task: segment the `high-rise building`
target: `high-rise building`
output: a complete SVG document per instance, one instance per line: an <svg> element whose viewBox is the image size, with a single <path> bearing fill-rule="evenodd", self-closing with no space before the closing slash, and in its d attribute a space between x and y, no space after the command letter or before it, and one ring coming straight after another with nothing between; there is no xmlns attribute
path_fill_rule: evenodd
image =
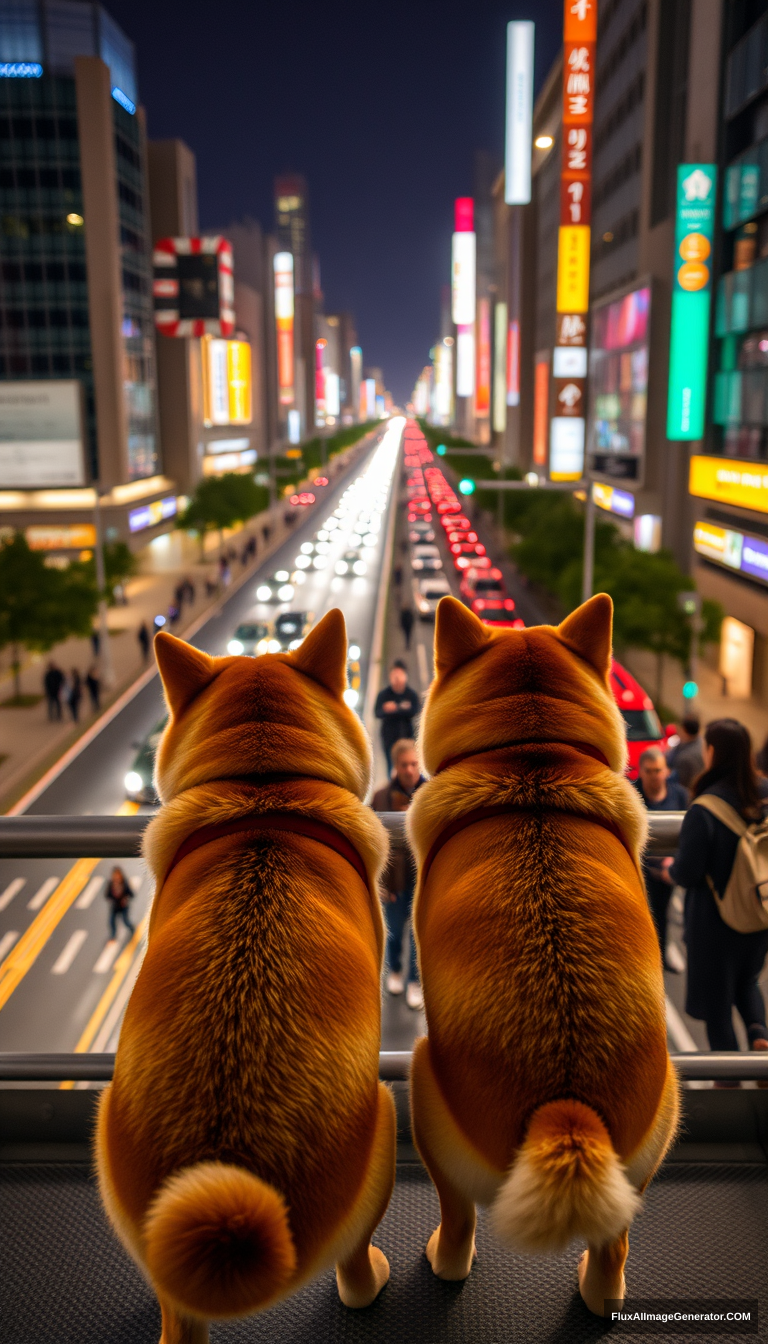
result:
<svg viewBox="0 0 768 1344"><path fill-rule="evenodd" d="M301 174L285 174L276 178L274 185L276 251L283 250L292 253L294 260L294 350L296 365L295 394L296 406L302 414L302 433L313 433L315 421L315 384L316 380L315 289L314 264L311 242L308 189L306 180Z"/></svg>
<svg viewBox="0 0 768 1344"><path fill-rule="evenodd" d="M66 526L91 520L92 482L98 479L104 498L107 534L142 543L167 526L176 508L171 482L162 477L156 401L156 372L144 118L138 104L133 46L101 6L84 0L42 4L29 0L0 0L0 335L0 392L3 432L0 444L0 525L58 527L62 551L68 551Z"/></svg>

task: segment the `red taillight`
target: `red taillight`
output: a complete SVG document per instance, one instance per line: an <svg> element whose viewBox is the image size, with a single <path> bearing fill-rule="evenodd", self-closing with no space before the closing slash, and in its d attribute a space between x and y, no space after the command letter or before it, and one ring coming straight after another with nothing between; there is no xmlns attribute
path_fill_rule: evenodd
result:
<svg viewBox="0 0 768 1344"><path fill-rule="evenodd" d="M476 599L472 605L472 609L478 612L482 611L486 609L487 603L482 599Z"/></svg>
<svg viewBox="0 0 768 1344"><path fill-rule="evenodd" d="M513 599L508 598L504 600L504 608L509 611L515 610L515 603Z"/></svg>
<svg viewBox="0 0 768 1344"><path fill-rule="evenodd" d="M512 624L513 628L517 629L521 629L525 628L525 624L523 620L517 617Z"/></svg>

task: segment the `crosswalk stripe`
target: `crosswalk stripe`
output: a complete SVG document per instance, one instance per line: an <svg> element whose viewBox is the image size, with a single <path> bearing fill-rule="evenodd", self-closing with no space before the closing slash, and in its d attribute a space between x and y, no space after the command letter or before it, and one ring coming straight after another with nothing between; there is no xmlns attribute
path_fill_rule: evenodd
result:
<svg viewBox="0 0 768 1344"><path fill-rule="evenodd" d="M26 883L26 879L20 877L12 880L0 896L0 911L4 911Z"/></svg>
<svg viewBox="0 0 768 1344"><path fill-rule="evenodd" d="M93 968L94 973L101 974L110 970L119 950L119 943L117 939L110 939L106 944L97 961Z"/></svg>
<svg viewBox="0 0 768 1344"><path fill-rule="evenodd" d="M61 975L65 974L69 969L77 954L88 936L87 930L80 929L73 933L51 969L52 974Z"/></svg>
<svg viewBox="0 0 768 1344"><path fill-rule="evenodd" d="M0 940L0 960L6 955L19 937L18 931L8 931Z"/></svg>
<svg viewBox="0 0 768 1344"><path fill-rule="evenodd" d="M38 890L28 903L28 909L35 911L39 911L50 895L59 884L59 880L58 876L51 876L45 880Z"/></svg>
<svg viewBox="0 0 768 1344"><path fill-rule="evenodd" d="M149 919L148 913L136 929L130 941L123 949L114 968L112 976L75 1048L75 1053L85 1053L91 1050L102 1026L132 966L135 957L145 937ZM72 1090L74 1084L70 1080L60 1083L60 1090Z"/></svg>
<svg viewBox="0 0 768 1344"><path fill-rule="evenodd" d="M91 880L75 903L74 908L78 910L87 910L103 886L105 879L104 875L96 875Z"/></svg>

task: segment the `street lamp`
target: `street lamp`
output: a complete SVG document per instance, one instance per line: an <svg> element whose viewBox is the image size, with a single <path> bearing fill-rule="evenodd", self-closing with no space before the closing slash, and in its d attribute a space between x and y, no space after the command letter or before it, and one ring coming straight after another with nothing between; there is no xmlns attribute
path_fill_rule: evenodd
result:
<svg viewBox="0 0 768 1344"><path fill-rule="evenodd" d="M95 555L96 583L99 594L98 614L99 618L99 660L102 682L108 688L114 684L114 673L111 656L107 615L106 580L104 557L102 520L100 506L100 483L94 480L94 518L96 538Z"/></svg>

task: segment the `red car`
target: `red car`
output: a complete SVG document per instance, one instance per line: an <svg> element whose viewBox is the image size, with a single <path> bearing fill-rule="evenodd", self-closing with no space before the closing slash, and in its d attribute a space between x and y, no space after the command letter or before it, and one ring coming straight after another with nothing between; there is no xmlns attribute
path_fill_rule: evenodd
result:
<svg viewBox="0 0 768 1344"><path fill-rule="evenodd" d="M507 595L501 570L491 566L488 559L488 565L483 567L473 566L466 570L460 584L460 593L463 599L469 604L478 597L505 599Z"/></svg>
<svg viewBox="0 0 768 1344"><path fill-rule="evenodd" d="M456 515L448 516L441 516L441 522L446 532L456 529L463 529L468 530L471 526L470 521L466 516L462 515L454 516Z"/></svg>
<svg viewBox="0 0 768 1344"><path fill-rule="evenodd" d="M651 699L629 672L617 660L612 660L610 682L615 701L624 719L629 757L627 775L631 779L637 778L639 758L642 752L649 747L658 747L665 753L668 747L667 735L663 729Z"/></svg>
<svg viewBox="0 0 768 1344"><path fill-rule="evenodd" d="M479 541L460 540L452 542L450 546L451 553L455 556L484 556L486 553L485 547Z"/></svg>
<svg viewBox="0 0 768 1344"><path fill-rule="evenodd" d="M463 529L447 533L447 539L450 544L458 542L467 542L474 543L478 541L478 537L476 532Z"/></svg>
<svg viewBox="0 0 768 1344"><path fill-rule="evenodd" d="M485 623L495 628L524 628L524 621L514 615L515 609L515 601L510 598L475 598L471 603L471 610Z"/></svg>

